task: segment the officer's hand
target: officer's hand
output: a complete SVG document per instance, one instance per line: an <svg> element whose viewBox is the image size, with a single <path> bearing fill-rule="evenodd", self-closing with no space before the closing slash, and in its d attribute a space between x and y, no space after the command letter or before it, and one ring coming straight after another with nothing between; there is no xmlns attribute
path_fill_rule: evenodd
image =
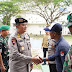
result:
<svg viewBox="0 0 72 72"><path fill-rule="evenodd" d="M32 71L33 67L33 63L32 65L30 65L31 70L29 71Z"/></svg>
<svg viewBox="0 0 72 72"><path fill-rule="evenodd" d="M1 72L5 72L6 69L4 65L2 66L1 67Z"/></svg>
<svg viewBox="0 0 72 72"><path fill-rule="evenodd" d="M42 63L42 62L39 58L33 57L32 59L32 63L33 61L36 65Z"/></svg>

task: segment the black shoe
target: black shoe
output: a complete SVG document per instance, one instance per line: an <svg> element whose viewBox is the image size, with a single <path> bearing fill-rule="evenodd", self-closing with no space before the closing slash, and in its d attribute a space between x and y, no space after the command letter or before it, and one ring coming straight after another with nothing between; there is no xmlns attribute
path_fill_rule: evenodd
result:
<svg viewBox="0 0 72 72"><path fill-rule="evenodd" d="M46 65L46 63L44 63L41 65Z"/></svg>

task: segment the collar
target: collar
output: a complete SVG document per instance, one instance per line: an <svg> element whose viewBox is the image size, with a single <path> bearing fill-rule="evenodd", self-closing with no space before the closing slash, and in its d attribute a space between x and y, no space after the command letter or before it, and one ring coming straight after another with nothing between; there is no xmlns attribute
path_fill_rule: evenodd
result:
<svg viewBox="0 0 72 72"><path fill-rule="evenodd" d="M55 44L55 46L57 46L63 38L63 36L61 36Z"/></svg>
<svg viewBox="0 0 72 72"><path fill-rule="evenodd" d="M18 37L24 39L25 39L25 33L23 34L18 33L20 32L16 32Z"/></svg>
<svg viewBox="0 0 72 72"><path fill-rule="evenodd" d="M0 37L2 39L7 39L5 38L4 38L1 34Z"/></svg>

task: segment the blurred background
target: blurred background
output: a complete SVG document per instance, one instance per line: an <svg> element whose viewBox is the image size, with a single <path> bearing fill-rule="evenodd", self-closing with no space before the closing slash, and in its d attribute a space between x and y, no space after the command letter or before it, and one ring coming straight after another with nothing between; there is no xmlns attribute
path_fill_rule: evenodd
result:
<svg viewBox="0 0 72 72"><path fill-rule="evenodd" d="M45 33L43 29L47 26L48 27L52 27L55 23L59 23L61 24L63 29L62 34L66 40L67 40L70 45L72 40L72 36L71 36L69 31L67 27L63 26L67 23L67 18L68 14L72 12L72 0L0 0L0 26L5 25L9 25L10 27L10 33L11 35L14 31L15 32L16 29L15 24L15 18L20 17L22 17L28 20L27 31L27 32L30 36L31 37L32 53L33 57L34 55L38 55L42 57L43 57L43 52L41 48L41 47L43 36ZM34 65L34 70L33 68L32 72L38 71L36 72L42 72L41 69L41 65Z"/></svg>

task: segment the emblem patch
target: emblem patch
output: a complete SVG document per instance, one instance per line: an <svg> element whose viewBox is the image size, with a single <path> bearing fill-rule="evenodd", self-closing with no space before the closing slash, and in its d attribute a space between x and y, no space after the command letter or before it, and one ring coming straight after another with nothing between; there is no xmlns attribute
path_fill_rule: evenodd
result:
<svg viewBox="0 0 72 72"><path fill-rule="evenodd" d="M64 53L62 52L59 53L61 54L59 55L64 56Z"/></svg>
<svg viewBox="0 0 72 72"><path fill-rule="evenodd" d="M14 39L11 39L13 45L15 45L16 41L15 37Z"/></svg>

